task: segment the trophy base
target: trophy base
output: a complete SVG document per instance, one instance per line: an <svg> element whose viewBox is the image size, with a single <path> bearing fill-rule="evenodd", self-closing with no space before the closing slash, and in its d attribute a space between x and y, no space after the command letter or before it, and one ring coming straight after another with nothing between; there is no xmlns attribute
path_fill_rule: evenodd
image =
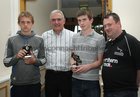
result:
<svg viewBox="0 0 140 97"><path fill-rule="evenodd" d="M73 66L70 66L74 68L78 66L76 65L72 65Z"/></svg>
<svg viewBox="0 0 140 97"><path fill-rule="evenodd" d="M77 69L79 67L76 65L72 65L71 68L73 69Z"/></svg>
<svg viewBox="0 0 140 97"><path fill-rule="evenodd" d="M26 55L28 56L24 56L24 58L31 58L31 55Z"/></svg>

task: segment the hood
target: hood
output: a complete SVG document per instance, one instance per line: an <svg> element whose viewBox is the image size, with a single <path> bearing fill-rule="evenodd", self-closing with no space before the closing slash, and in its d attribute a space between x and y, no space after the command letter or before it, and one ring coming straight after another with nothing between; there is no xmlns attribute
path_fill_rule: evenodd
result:
<svg viewBox="0 0 140 97"><path fill-rule="evenodd" d="M34 31L31 31L31 35L24 35L22 32L21 34L21 30L16 33L23 37L29 38L34 36L35 35Z"/></svg>

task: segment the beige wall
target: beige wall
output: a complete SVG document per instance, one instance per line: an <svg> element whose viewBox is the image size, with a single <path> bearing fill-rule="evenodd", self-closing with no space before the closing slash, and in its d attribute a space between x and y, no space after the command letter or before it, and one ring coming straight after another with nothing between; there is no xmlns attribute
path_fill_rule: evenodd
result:
<svg viewBox="0 0 140 97"><path fill-rule="evenodd" d="M131 0L113 0L113 4L112 8L113 6L113 11L119 14L122 21L122 25L123 29L124 29L129 33L133 35L138 39L140 40L140 28L139 30L140 26L140 14L139 10L140 8L139 3L140 5L140 0L133 0L135 1Z"/></svg>
<svg viewBox="0 0 140 97"><path fill-rule="evenodd" d="M4 70L5 68L3 65L3 60L4 54L5 44L9 35L11 31L11 24L10 20L11 22L10 18L11 19L10 15L11 17L11 13L10 10L11 12L10 7L10 0L3 0L0 4L0 10L1 14L0 19L0 47L1 45L0 50L0 71Z"/></svg>
<svg viewBox="0 0 140 97"><path fill-rule="evenodd" d="M26 9L32 13L35 19L34 29L40 36L44 31L49 30L50 26L49 21L49 15L52 10L57 9L57 0L30 0L32 1L28 0L30 1L27 0L26 5L27 3L26 8Z"/></svg>

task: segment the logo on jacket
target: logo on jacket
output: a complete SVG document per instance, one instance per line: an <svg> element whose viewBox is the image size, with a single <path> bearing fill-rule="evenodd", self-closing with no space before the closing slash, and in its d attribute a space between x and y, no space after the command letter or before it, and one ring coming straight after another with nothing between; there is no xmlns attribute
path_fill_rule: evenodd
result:
<svg viewBox="0 0 140 97"><path fill-rule="evenodd" d="M113 53L115 54L113 55L124 56L123 50L121 48L117 47L117 51Z"/></svg>
<svg viewBox="0 0 140 97"><path fill-rule="evenodd" d="M118 64L118 60L116 59L110 58L106 58L105 57L103 66L108 67L112 67L113 64Z"/></svg>

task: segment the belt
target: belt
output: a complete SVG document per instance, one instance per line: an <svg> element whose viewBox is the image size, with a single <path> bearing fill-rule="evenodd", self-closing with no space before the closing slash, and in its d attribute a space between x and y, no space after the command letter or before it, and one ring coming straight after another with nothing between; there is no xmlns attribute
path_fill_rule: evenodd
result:
<svg viewBox="0 0 140 97"><path fill-rule="evenodd" d="M46 69L46 72L55 73L62 73L73 72L71 70L67 71L59 71L50 69Z"/></svg>

